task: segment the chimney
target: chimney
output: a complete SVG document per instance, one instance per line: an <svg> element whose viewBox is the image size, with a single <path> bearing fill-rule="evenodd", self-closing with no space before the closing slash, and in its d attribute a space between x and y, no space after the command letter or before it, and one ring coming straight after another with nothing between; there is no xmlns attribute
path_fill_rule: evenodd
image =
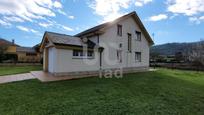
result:
<svg viewBox="0 0 204 115"><path fill-rule="evenodd" d="M15 43L15 40L13 38L12 40L12 45L16 44Z"/></svg>

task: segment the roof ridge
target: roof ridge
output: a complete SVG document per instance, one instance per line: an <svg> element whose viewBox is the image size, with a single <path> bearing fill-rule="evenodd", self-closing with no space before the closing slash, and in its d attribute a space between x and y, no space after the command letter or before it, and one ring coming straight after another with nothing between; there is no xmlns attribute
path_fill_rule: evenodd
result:
<svg viewBox="0 0 204 115"><path fill-rule="evenodd" d="M49 33L54 34L61 35L65 36L76 37L76 36L64 34L62 33L53 32L49 31L45 31L45 33Z"/></svg>
<svg viewBox="0 0 204 115"><path fill-rule="evenodd" d="M110 24L114 21L122 18L130 15L136 14L136 12L134 11L131 12L126 14L115 19L116 20L106 22L92 27L81 32L75 35L73 35L77 37L87 33L87 32L91 31L95 31L96 28L96 30L102 28L104 27L102 26L107 26L105 25Z"/></svg>

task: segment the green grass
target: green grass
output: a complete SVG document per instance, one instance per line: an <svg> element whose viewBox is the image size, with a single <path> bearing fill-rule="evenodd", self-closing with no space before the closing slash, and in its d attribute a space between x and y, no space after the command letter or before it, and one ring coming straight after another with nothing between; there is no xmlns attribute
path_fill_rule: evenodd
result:
<svg viewBox="0 0 204 115"><path fill-rule="evenodd" d="M31 80L0 85L0 114L18 114L27 115L34 114L32 115L41 114L88 114L86 115L97 114L136 114L140 115L147 114L151 115L154 114L165 114L173 115L171 114L192 115L204 115L204 73L199 73L191 71L170 70L166 69L159 69L158 71L152 72L128 74L124 77L120 79L114 78L109 79L101 78L86 78L82 79L65 81L46 83L42 83L37 80Z"/></svg>
<svg viewBox="0 0 204 115"><path fill-rule="evenodd" d="M42 66L0 66L0 76L5 75L17 74L22 73L26 73L31 71L42 70Z"/></svg>

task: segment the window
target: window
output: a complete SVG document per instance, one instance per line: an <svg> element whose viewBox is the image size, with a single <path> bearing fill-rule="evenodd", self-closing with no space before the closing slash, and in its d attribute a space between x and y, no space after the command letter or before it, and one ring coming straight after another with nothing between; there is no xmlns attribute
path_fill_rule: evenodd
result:
<svg viewBox="0 0 204 115"><path fill-rule="evenodd" d="M83 50L73 50L73 57L76 58L94 58L94 52L93 51L83 52Z"/></svg>
<svg viewBox="0 0 204 115"><path fill-rule="evenodd" d="M77 50L73 50L73 56L79 56L79 51Z"/></svg>
<svg viewBox="0 0 204 115"><path fill-rule="evenodd" d="M26 53L26 56L37 56L37 54L35 53Z"/></svg>
<svg viewBox="0 0 204 115"><path fill-rule="evenodd" d="M137 41L141 41L141 32L137 31L136 32L136 39Z"/></svg>
<svg viewBox="0 0 204 115"><path fill-rule="evenodd" d="M88 51L87 57L88 56L89 57L93 57L93 51Z"/></svg>
<svg viewBox="0 0 204 115"><path fill-rule="evenodd" d="M131 46L132 48L131 44L132 46L131 40L132 42L132 36L129 32L128 35L128 51L131 52Z"/></svg>
<svg viewBox="0 0 204 115"><path fill-rule="evenodd" d="M119 48L122 48L122 43L120 43L119 46Z"/></svg>
<svg viewBox="0 0 204 115"><path fill-rule="evenodd" d="M121 64L122 60L122 51L121 50L117 50L117 59Z"/></svg>
<svg viewBox="0 0 204 115"><path fill-rule="evenodd" d="M122 25L117 25L117 34L118 36L122 36Z"/></svg>
<svg viewBox="0 0 204 115"><path fill-rule="evenodd" d="M135 52L135 61L137 62L141 62L141 52Z"/></svg>

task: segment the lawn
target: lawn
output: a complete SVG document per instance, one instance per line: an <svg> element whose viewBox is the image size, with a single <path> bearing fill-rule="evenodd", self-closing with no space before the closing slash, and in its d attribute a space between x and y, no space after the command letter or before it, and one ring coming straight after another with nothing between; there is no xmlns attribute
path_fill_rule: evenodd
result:
<svg viewBox="0 0 204 115"><path fill-rule="evenodd" d="M31 80L0 85L0 114L20 114L24 115L33 114L85 114L89 115L94 114L136 114L140 115L147 114L151 115L154 114L165 114L173 115L171 114L192 115L204 115L204 73L200 73L189 71L172 70L164 69L159 69L158 71L141 73L128 74L124 77L119 79L115 78L108 79L102 78L86 78L82 79L65 81L46 83L42 83L37 80Z"/></svg>
<svg viewBox="0 0 204 115"><path fill-rule="evenodd" d="M26 73L31 71L42 70L42 66L0 66L0 76L4 75L17 74L22 73Z"/></svg>

